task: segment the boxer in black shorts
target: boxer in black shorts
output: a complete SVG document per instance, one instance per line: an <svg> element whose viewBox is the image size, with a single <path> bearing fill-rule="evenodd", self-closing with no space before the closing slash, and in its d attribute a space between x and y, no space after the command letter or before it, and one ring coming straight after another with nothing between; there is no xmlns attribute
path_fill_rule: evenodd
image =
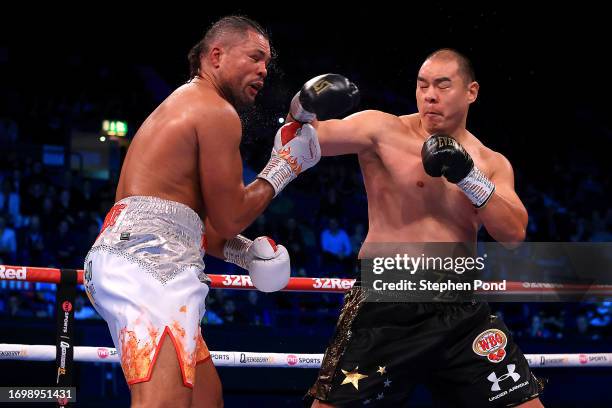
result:
<svg viewBox="0 0 612 408"><path fill-rule="evenodd" d="M316 128L323 157L357 153L368 198L369 231L359 255L359 259L370 259L378 254L366 251L367 245L442 242L475 244L479 228L484 226L492 238L511 248L524 240L528 217L526 209L514 190L513 166L503 155L488 148L465 128L469 107L478 97L479 86L469 60L454 49L441 49L428 56L418 72L416 94L418 114L398 116L374 110L358 112L342 120L326 120L318 114L329 101L318 96L319 90L337 86L336 76L322 76L308 82L292 101L289 119L312 124ZM406 400L414 384L423 383L431 387L435 401L442 407L511 406L542 407L539 397L541 387L503 322L491 316L488 305L480 303L380 303L363 301L365 288L356 287L348 293L333 340L327 351L317 380L308 393L314 407L375 406L397 407Z"/></svg>

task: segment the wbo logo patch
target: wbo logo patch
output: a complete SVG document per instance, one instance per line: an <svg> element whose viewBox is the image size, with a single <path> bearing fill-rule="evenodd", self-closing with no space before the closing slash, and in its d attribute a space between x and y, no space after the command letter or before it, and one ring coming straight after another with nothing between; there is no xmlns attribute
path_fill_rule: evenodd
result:
<svg viewBox="0 0 612 408"><path fill-rule="evenodd" d="M498 329L488 329L477 336L473 342L472 347L473 351L478 355L482 356L486 356L489 361L493 363L499 363L504 360L506 353L505 348L507 344L507 337L504 332Z"/></svg>

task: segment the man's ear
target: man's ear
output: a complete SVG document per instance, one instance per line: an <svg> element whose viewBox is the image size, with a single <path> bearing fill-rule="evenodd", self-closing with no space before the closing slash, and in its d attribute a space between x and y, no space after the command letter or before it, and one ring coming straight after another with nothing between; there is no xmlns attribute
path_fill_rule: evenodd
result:
<svg viewBox="0 0 612 408"><path fill-rule="evenodd" d="M210 50L210 51L207 58L208 58L211 64L214 68L218 68L220 66L221 60L223 56L223 52L219 47L215 47Z"/></svg>
<svg viewBox="0 0 612 408"><path fill-rule="evenodd" d="M479 86L478 82L474 81L468 85L468 101L470 104L476 101L479 91Z"/></svg>

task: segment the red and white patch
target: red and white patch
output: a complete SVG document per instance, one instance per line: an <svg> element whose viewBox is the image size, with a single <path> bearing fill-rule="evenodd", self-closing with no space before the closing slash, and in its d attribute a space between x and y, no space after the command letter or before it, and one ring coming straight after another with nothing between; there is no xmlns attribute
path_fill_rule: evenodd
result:
<svg viewBox="0 0 612 408"><path fill-rule="evenodd" d="M110 353L108 349L106 348L98 348L97 351L99 358L104 359L108 357L109 357Z"/></svg>
<svg viewBox="0 0 612 408"><path fill-rule="evenodd" d="M477 355L486 356L489 361L493 363L498 363L504 360L506 353L505 348L507 344L507 337L504 332L498 329L489 329L479 334L473 342L472 349Z"/></svg>
<svg viewBox="0 0 612 408"><path fill-rule="evenodd" d="M301 128L301 124L298 122L291 122L291 123L284 125L281 129L281 142L282 146L286 145L289 142L294 139L297 135L298 130Z"/></svg>
<svg viewBox="0 0 612 408"><path fill-rule="evenodd" d="M274 240L266 236L265 238L267 239L272 248L275 253L277 252L277 246Z"/></svg>
<svg viewBox="0 0 612 408"><path fill-rule="evenodd" d="M580 364L587 364L588 362L588 357L584 354L580 354L579 356L579 360Z"/></svg>

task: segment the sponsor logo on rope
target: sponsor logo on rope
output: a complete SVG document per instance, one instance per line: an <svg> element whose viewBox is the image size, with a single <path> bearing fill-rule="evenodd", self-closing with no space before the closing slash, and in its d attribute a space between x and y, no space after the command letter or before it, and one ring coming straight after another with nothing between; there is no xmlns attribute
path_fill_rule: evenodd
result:
<svg viewBox="0 0 612 408"><path fill-rule="evenodd" d="M212 351L211 356L214 361L230 361L231 359L230 353L223 353L213 352Z"/></svg>
<svg viewBox="0 0 612 408"><path fill-rule="evenodd" d="M562 365L566 363L569 361L568 357L553 357L541 356L540 359L540 366L551 365Z"/></svg>
<svg viewBox="0 0 612 408"><path fill-rule="evenodd" d="M259 364L266 363L271 364L275 362L273 357L271 356L248 356L244 353L241 353L240 356L239 362L243 364Z"/></svg>
<svg viewBox="0 0 612 408"><path fill-rule="evenodd" d="M18 358L18 357L26 355L26 354L25 350L11 350L9 351L0 351L0 359L11 359Z"/></svg>
<svg viewBox="0 0 612 408"><path fill-rule="evenodd" d="M346 290L350 289L353 285L354 281L349 279L331 278L314 278L313 288L318 289L342 289Z"/></svg>
<svg viewBox="0 0 612 408"><path fill-rule="evenodd" d="M254 287L249 275L222 275L223 279L222 283L224 286L239 287Z"/></svg>
<svg viewBox="0 0 612 408"><path fill-rule="evenodd" d="M67 350L70 346L68 342L61 341L60 344L61 354L60 361L60 365L58 368L56 383L59 383L59 379L60 375L65 375L66 373L66 358Z"/></svg>
<svg viewBox="0 0 612 408"><path fill-rule="evenodd" d="M8 268L4 265L0 265L0 279L7 280L26 280L27 272L25 267L17 268Z"/></svg>
<svg viewBox="0 0 612 408"><path fill-rule="evenodd" d="M298 360L297 356L293 355L288 355L287 357L287 361L288 365L293 366L297 364L298 364Z"/></svg>

